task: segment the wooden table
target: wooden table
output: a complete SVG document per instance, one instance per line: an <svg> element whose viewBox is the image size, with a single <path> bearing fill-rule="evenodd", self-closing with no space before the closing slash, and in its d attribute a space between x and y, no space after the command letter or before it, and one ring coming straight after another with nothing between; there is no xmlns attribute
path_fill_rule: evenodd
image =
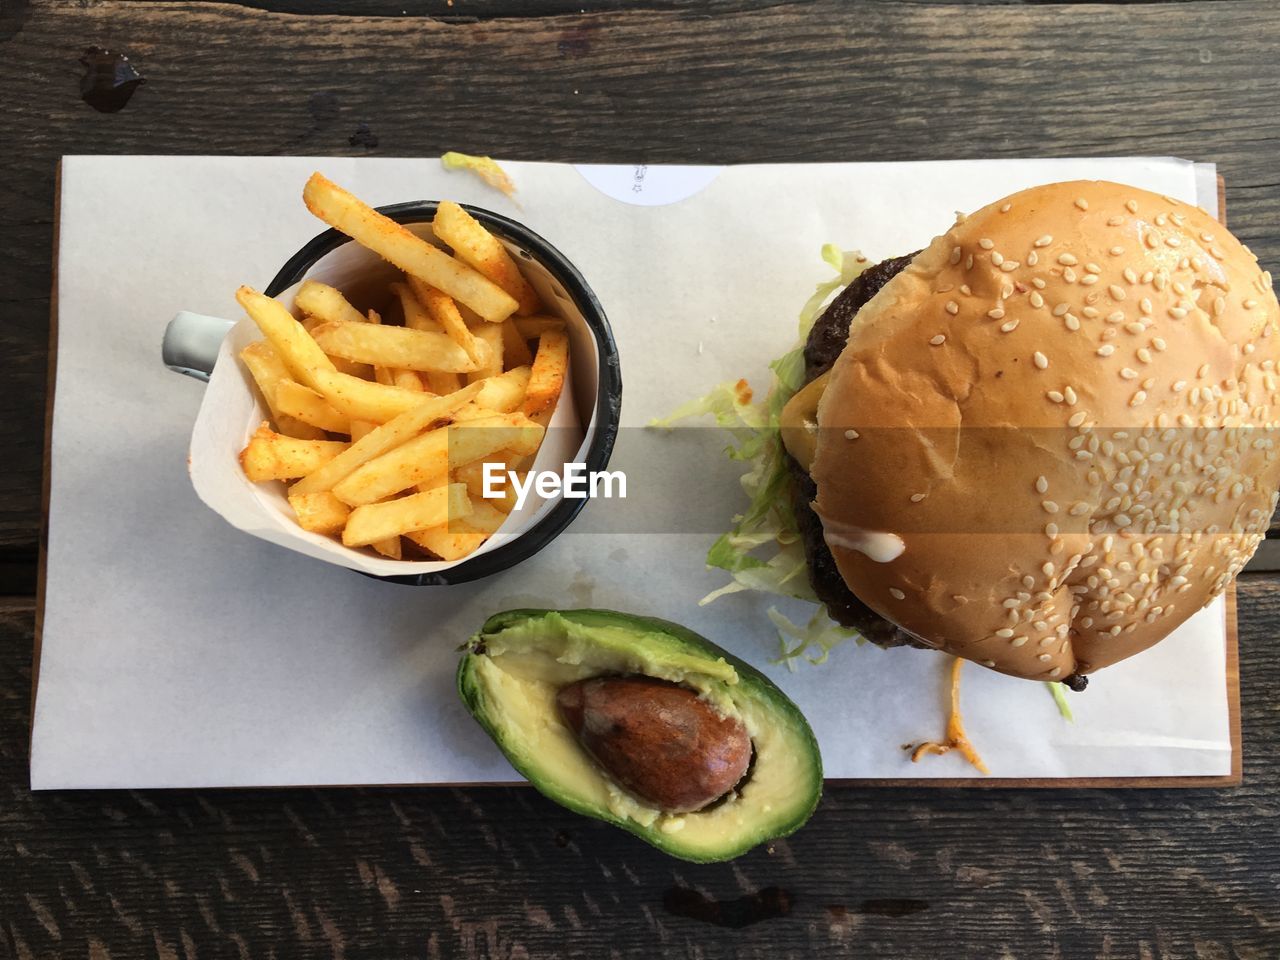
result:
<svg viewBox="0 0 1280 960"><path fill-rule="evenodd" d="M1245 785L1233 790L977 790L832 788L807 830L725 866L684 866L611 829L570 815L526 789L418 790L407 789L31 794L26 764L56 159L65 152L436 155L449 148L521 159L714 163L1045 155L1171 154L1217 162L1226 178L1232 227L1274 268L1280 265L1280 8L1272 1L1060 5L650 0L640 12L617 0L251 0L242 3L0 1L0 157L0 354L5 359L0 424L0 884L0 954L17 957L764 957L1125 957L1270 958L1280 956L1280 665L1277 574L1246 574L1239 594ZM91 45L125 51L147 81L121 111L99 113L79 99L80 56Z"/></svg>

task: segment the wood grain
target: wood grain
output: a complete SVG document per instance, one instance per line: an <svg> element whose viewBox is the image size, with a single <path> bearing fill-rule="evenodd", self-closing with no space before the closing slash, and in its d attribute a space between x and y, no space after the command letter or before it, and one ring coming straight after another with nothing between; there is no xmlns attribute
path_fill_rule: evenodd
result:
<svg viewBox="0 0 1280 960"><path fill-rule="evenodd" d="M918 957L1275 957L1280 936L1280 774L1273 747L1280 734L1280 663L1273 653L1280 598L1276 577L1248 576L1240 584L1245 784L1228 790L941 791L934 789L829 789L813 821L798 835L729 864L698 867L672 861L614 829L572 816L528 789L29 793L26 772L31 601L0 602L0 885L0 951L15 956L85 956L97 940L104 957L578 957Z"/></svg>
<svg viewBox="0 0 1280 960"><path fill-rule="evenodd" d="M1064 5L651 0L640 10L618 0L408 0L256 0L246 3L0 1L0 152L0 350L7 374L0 395L0 592L31 592L40 523L40 464L55 166L62 153L108 152L433 155L454 148L522 159L677 162L927 159L986 156L1171 154L1216 161L1226 175L1233 228L1272 266L1280 262L1280 182L1273 163L1280 134L1280 9L1271 1ZM833 788L805 831L730 865L693 867L673 862L619 832L568 814L526 789L31 794L26 769L34 600L0 600L0 955L23 957L700 957L1012 957L1273 958L1280 954L1280 716L1274 634L1280 619L1280 576L1243 578L1239 591L1244 785L1232 790L969 791ZM148 80L121 113L98 114L78 99L80 52L92 43L125 50Z"/></svg>
<svg viewBox="0 0 1280 960"><path fill-rule="evenodd" d="M297 16L231 4L108 2L85 5L35 0L5 7L0 26L0 88L5 92L7 176L0 183L0 335L7 376L0 408L0 446L15 453L0 476L0 559L13 568L35 561L38 525L40 416L44 371L53 175L56 158L70 152L362 154L361 124L377 141L376 154L429 156L454 148L522 159L696 162L923 159L985 156L1171 154L1216 161L1227 175L1234 230L1270 264L1280 262L1280 189L1273 159L1280 142L1275 96L1280 50L1280 9L1272 1L1080 6L850 3L660 3L636 11L610 3L554 6L543 17L532 2L504 6L461 0L446 10L480 19L463 24L421 16ZM79 55L92 43L126 51L148 80L119 114L98 114L78 99ZM359 12L357 3L324 8Z"/></svg>

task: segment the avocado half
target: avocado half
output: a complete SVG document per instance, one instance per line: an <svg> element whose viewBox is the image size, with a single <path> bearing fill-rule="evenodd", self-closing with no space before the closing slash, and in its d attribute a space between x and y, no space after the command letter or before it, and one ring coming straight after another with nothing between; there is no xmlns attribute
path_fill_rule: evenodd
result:
<svg viewBox="0 0 1280 960"><path fill-rule="evenodd" d="M777 686L755 669L694 632L668 621L603 610L554 610L522 609L495 614L468 642L458 672L459 694L473 716L494 740L514 767L548 798L576 812L620 826L673 856L699 863L732 859L762 842L791 834L807 821L822 794L822 767L818 744L804 716ZM645 675L691 687L723 715L739 718L751 735L754 757L749 772L733 791L707 807L691 813L667 813L646 804L617 785L583 749L556 711L555 693L570 682L601 675Z"/></svg>

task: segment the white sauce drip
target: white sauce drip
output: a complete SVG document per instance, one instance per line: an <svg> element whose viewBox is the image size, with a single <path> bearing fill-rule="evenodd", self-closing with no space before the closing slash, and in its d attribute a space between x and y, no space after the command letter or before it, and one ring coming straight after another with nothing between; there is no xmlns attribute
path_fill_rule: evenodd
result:
<svg viewBox="0 0 1280 960"><path fill-rule="evenodd" d="M848 524L831 522L822 517L824 538L829 546L857 551L876 563L888 563L898 558L905 550L905 544L901 537L892 533L865 529Z"/></svg>

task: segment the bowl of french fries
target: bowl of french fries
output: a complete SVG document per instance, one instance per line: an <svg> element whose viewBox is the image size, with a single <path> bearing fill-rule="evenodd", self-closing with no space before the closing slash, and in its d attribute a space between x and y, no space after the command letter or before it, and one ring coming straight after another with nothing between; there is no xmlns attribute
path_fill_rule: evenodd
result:
<svg viewBox="0 0 1280 960"><path fill-rule="evenodd" d="M568 463L603 472L612 451L620 412L621 381L616 347L602 307L578 271L561 253L530 229L496 213L447 201L418 201L373 208L317 173L304 186L304 203L331 228L308 242L261 292L244 285L235 294L247 317L217 328L217 351L192 436L188 467L198 497L231 524L254 536L329 563L391 581L423 585L460 583L496 573L536 553L567 527L586 500L533 490L529 473L562 472ZM170 360L184 340L208 339L219 321L187 314L177 317L166 335L166 363L189 374L202 363Z"/></svg>

